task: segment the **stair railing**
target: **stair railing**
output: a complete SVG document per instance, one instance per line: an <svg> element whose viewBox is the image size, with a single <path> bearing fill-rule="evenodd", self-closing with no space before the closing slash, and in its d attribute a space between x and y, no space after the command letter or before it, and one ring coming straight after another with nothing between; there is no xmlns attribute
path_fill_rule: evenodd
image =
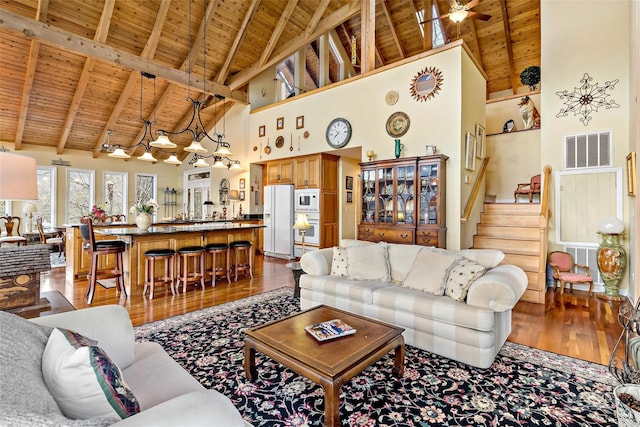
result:
<svg viewBox="0 0 640 427"><path fill-rule="evenodd" d="M467 223L479 192L485 175L490 158L485 156L479 172L474 183L473 187L466 204L461 220L462 223Z"/></svg>
<svg viewBox="0 0 640 427"><path fill-rule="evenodd" d="M543 169L544 176L543 185L541 189L540 200L539 230L540 242L539 262L538 273L539 289L546 289L546 271L548 242L548 225L551 214L548 207L549 201L549 197L550 181L552 169L550 165L546 165Z"/></svg>

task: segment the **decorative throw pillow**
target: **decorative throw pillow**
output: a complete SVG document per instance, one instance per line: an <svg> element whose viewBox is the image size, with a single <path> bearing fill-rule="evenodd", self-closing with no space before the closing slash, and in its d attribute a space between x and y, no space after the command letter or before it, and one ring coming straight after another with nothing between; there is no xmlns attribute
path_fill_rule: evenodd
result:
<svg viewBox="0 0 640 427"><path fill-rule="evenodd" d="M46 385L62 411L68 418L85 419L96 417L118 417L125 418L141 411L134 395L127 387L122 378L121 372L102 349L98 347L96 342L72 331L57 328L52 331L42 356L42 372Z"/></svg>
<svg viewBox="0 0 640 427"><path fill-rule="evenodd" d="M390 271L388 261L387 243L382 242L381 243L372 245L356 246L347 247L348 273L348 277L353 280L375 280L385 282L390 282Z"/></svg>
<svg viewBox="0 0 640 427"><path fill-rule="evenodd" d="M431 293L438 296L444 295L445 288L449 270L455 264L458 257L454 252L434 252L425 248L417 254L414 262L403 283L405 287Z"/></svg>
<svg viewBox="0 0 640 427"><path fill-rule="evenodd" d="M446 284L445 294L459 302L463 302L465 299L469 288L476 279L484 274L485 268L480 264L466 258L461 258L450 268Z"/></svg>
<svg viewBox="0 0 640 427"><path fill-rule="evenodd" d="M502 251L491 249L464 249L460 251L460 254L466 258L476 262L482 265L488 269L493 268L500 264L504 259L505 255Z"/></svg>
<svg viewBox="0 0 640 427"><path fill-rule="evenodd" d="M345 277L348 276L348 261L346 248L338 247L333 247L333 256L331 266L331 275L341 276Z"/></svg>

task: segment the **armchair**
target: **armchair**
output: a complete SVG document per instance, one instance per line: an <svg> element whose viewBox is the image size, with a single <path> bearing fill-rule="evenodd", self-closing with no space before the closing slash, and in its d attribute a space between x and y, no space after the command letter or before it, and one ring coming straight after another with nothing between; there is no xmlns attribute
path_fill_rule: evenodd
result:
<svg viewBox="0 0 640 427"><path fill-rule="evenodd" d="M18 216L0 216L0 224L6 233L3 233L0 239L0 247L3 243L12 244L16 244L19 246L22 244L26 245L26 238L20 235L20 226L21 218Z"/></svg>
<svg viewBox="0 0 640 427"><path fill-rule="evenodd" d="M569 283L571 292L573 290L573 283L589 283L589 295L592 295L593 281L592 277L590 275L589 267L585 265L575 263L571 254L560 251L555 251L550 253L548 257L549 263L553 270L554 290L556 289L558 280L560 283L560 294L564 293L565 283ZM585 274L580 274L576 269L582 269Z"/></svg>
<svg viewBox="0 0 640 427"><path fill-rule="evenodd" d="M517 188L514 192L514 203L518 203L518 195L527 195L530 203L533 201L533 196L536 194L540 195L541 187L541 175L539 174L532 177L529 183L521 183L517 184Z"/></svg>

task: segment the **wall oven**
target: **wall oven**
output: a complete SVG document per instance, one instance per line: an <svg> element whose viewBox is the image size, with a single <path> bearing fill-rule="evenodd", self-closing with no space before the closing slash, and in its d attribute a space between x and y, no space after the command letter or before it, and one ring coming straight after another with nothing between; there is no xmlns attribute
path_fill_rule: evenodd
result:
<svg viewBox="0 0 640 427"><path fill-rule="evenodd" d="M320 189L296 189L294 195L295 193L295 212L302 212L306 213L311 212L319 212L320 196Z"/></svg>

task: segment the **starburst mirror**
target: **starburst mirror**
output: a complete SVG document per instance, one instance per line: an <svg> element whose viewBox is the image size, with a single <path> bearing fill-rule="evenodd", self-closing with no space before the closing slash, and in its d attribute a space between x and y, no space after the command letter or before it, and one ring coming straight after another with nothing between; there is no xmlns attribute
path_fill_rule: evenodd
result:
<svg viewBox="0 0 640 427"><path fill-rule="evenodd" d="M443 79L441 71L434 67L427 67L421 71L412 79L410 87L411 95L418 101L426 101L430 98L435 96L442 86Z"/></svg>

